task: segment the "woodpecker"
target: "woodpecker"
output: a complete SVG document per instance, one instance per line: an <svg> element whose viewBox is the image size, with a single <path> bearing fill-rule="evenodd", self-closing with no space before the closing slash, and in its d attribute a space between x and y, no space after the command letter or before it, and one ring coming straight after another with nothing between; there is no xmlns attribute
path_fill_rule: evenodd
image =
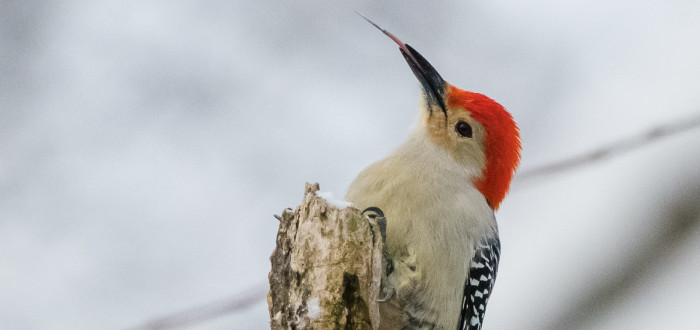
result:
<svg viewBox="0 0 700 330"><path fill-rule="evenodd" d="M366 19L394 41L423 89L420 121L405 143L387 157L374 163L362 171L349 187L345 199L361 209L379 210L386 219L386 246L392 263L386 269L382 282L385 299L380 300L380 329L480 329L484 319L485 309L495 281L500 253L500 243L495 214L508 191L513 176L520 160L520 141L519 130L511 114L501 105L485 95L460 89L447 83L422 55L387 31Z"/></svg>

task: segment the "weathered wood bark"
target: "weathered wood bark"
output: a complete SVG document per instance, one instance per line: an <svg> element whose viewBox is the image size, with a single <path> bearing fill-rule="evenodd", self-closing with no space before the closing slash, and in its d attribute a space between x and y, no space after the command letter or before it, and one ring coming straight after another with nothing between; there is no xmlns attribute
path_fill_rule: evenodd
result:
<svg viewBox="0 0 700 330"><path fill-rule="evenodd" d="M268 302L272 329L376 329L379 321L377 300L380 287L382 244L379 229L368 222L355 207L339 209L332 206L324 199L316 195L320 185L307 183L302 204L295 210L287 209L282 213L275 249L270 258L272 266L269 276L270 287Z"/></svg>

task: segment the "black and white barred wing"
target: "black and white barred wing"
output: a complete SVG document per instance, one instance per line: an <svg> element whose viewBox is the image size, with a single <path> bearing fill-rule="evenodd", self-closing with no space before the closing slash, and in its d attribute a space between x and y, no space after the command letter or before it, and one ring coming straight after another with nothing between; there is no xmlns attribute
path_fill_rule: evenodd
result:
<svg viewBox="0 0 700 330"><path fill-rule="evenodd" d="M474 257L472 258L469 275L465 283L462 309L458 326L458 330L474 330L481 329L484 318L486 306L493 288L495 282L500 254L500 240L497 236L487 240L478 245Z"/></svg>

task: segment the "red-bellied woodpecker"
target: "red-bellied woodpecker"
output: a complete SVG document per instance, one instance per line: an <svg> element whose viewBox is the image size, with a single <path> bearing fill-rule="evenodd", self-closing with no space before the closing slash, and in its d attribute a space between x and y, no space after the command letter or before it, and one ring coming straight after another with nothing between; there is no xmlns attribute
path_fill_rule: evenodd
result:
<svg viewBox="0 0 700 330"><path fill-rule="evenodd" d="M410 46L370 21L399 45L399 50L424 89L424 102L420 122L407 141L389 156L365 168L348 188L346 199L359 208L381 209L386 219L386 242L392 265L387 269L383 285L387 300L380 303L381 329L481 329L486 306L493 288L500 254L500 244L494 211L498 209L507 192L520 158L519 130L511 115L498 103L484 95L459 89L445 82L429 62Z"/></svg>

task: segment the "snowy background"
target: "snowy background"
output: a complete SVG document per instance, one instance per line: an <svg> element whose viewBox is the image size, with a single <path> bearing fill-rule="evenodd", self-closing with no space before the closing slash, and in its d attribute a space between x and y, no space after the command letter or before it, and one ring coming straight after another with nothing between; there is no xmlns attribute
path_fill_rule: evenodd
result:
<svg viewBox="0 0 700 330"><path fill-rule="evenodd" d="M398 1L345 3L236 1L22 1L0 2L0 329L125 329L190 307L247 296L257 297L249 307L191 327L195 329L266 329L265 285L278 222L271 215L300 203L305 182L316 181L340 197L359 170L388 153L405 139L418 114L420 86L393 43L353 12L358 10L420 51L452 85L490 95L508 108L522 127L524 171L700 113L700 1L492 1L483 3ZM573 170L529 180L516 180L498 215L503 245L499 279L486 316L486 329L692 329L700 304L700 128L657 141L636 151Z"/></svg>

